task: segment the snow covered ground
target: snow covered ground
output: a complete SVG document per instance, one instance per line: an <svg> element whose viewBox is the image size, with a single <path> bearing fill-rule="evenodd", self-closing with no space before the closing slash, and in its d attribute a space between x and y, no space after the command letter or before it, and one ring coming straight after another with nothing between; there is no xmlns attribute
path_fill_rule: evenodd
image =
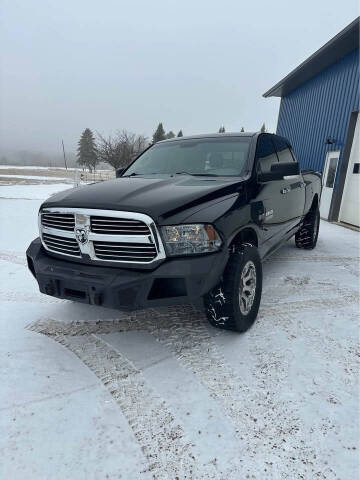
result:
<svg viewBox="0 0 360 480"><path fill-rule="evenodd" d="M212 329L207 323L202 312L191 306L142 311L131 314L54 299L40 294L25 264L25 249L37 233L37 212L43 198L70 185L0 185L0 259L1 273L0 296L0 478L13 480L174 479L215 480L269 479L332 479L351 480L359 478L359 328L359 233L322 221L318 246L314 251L297 251L291 241L264 264L264 289L260 314L253 328L243 335Z"/></svg>
<svg viewBox="0 0 360 480"><path fill-rule="evenodd" d="M64 180L64 177L43 176L29 175L16 175L0 174L0 177L3 178L7 178L14 179L18 178L23 179L27 179L46 180Z"/></svg>

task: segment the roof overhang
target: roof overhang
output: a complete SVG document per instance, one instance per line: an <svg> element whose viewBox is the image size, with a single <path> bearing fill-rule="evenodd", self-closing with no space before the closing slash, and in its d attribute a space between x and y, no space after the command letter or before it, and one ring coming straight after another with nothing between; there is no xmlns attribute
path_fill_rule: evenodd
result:
<svg viewBox="0 0 360 480"><path fill-rule="evenodd" d="M302 84L312 78L347 54L359 47L359 21L360 17L358 17L323 46L275 85L262 95L265 97L270 97L272 96L281 97L285 96Z"/></svg>

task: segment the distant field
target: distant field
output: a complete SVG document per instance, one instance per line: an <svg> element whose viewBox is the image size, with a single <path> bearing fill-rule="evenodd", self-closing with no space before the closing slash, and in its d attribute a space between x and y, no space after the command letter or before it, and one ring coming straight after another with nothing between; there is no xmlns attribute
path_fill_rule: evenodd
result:
<svg viewBox="0 0 360 480"><path fill-rule="evenodd" d="M35 185L40 184L67 183L72 184L74 181L75 169L68 169L56 167L12 166L4 165L0 165L0 185L29 184ZM82 181L87 182L101 181L115 178L115 172L112 170L100 170L95 172L95 173L83 172L79 169L79 173L82 177Z"/></svg>

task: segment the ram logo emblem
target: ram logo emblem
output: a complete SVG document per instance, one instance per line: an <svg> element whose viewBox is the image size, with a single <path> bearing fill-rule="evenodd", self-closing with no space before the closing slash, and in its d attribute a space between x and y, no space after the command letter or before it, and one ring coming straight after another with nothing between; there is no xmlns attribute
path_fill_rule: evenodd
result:
<svg viewBox="0 0 360 480"><path fill-rule="evenodd" d="M89 233L87 229L85 228L76 228L75 232L76 238L79 244L84 245L88 242L88 235Z"/></svg>

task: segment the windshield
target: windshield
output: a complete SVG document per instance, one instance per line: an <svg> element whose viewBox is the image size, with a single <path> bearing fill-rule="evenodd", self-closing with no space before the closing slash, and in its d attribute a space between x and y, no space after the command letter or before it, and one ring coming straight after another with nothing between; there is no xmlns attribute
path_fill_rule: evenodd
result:
<svg viewBox="0 0 360 480"><path fill-rule="evenodd" d="M125 172L124 176L131 175L162 174L179 174L229 176L237 176L241 174L246 163L250 142L250 137L229 137L225 138L211 138L183 140L156 144L139 157Z"/></svg>

